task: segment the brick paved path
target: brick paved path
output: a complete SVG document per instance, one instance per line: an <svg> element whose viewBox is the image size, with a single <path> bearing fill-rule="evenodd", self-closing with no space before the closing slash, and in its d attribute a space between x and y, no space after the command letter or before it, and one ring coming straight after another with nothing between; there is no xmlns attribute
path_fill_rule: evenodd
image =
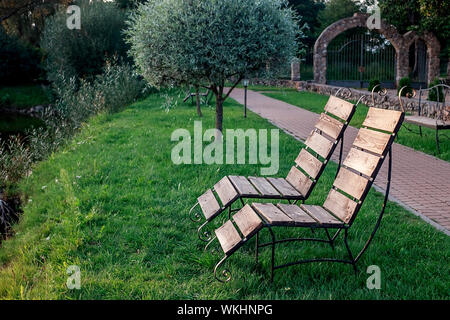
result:
<svg viewBox="0 0 450 320"><path fill-rule="evenodd" d="M393 167L390 199L399 203L432 225L450 235L450 163L399 144L393 143ZM298 139L304 141L311 131L319 115L273 98L268 97L256 92L248 90L248 108L262 117L267 119L276 126ZM349 126L345 133L344 142L344 159L356 136L358 129ZM387 177L387 160L375 180L375 186L385 191ZM234 89L230 97L240 103L244 104L244 89ZM333 156L334 161L338 160L339 146Z"/></svg>

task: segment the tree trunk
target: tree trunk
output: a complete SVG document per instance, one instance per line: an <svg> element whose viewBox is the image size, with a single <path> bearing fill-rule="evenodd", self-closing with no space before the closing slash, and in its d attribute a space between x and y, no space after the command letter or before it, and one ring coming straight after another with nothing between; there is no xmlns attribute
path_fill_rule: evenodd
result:
<svg viewBox="0 0 450 320"><path fill-rule="evenodd" d="M199 86L195 86L196 103L197 113L199 117L202 117L202 113L201 109L200 98Z"/></svg>
<svg viewBox="0 0 450 320"><path fill-rule="evenodd" d="M222 134L223 128L223 99L221 94L219 93L220 94L216 94L216 129L220 131Z"/></svg>

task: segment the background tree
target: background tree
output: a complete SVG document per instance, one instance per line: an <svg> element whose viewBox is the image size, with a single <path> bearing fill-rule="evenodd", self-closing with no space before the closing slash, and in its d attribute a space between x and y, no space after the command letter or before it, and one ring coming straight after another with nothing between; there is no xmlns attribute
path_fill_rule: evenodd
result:
<svg viewBox="0 0 450 320"><path fill-rule="evenodd" d="M81 29L68 29L66 25L67 14L64 7L54 15L47 19L41 42L41 46L47 56L46 65L48 80L54 81L61 76L89 79L102 72L106 60L115 56L126 59L128 47L124 41L123 31L125 27L126 14L114 2L104 2L100 0L85 0L74 2L81 7Z"/></svg>
<svg viewBox="0 0 450 320"><path fill-rule="evenodd" d="M360 3L356 1L352 0L331 0L326 2L326 6L323 10L319 12L318 17L319 22L321 27L320 32L333 23L341 19L353 16L354 13L362 11L362 7Z"/></svg>
<svg viewBox="0 0 450 320"><path fill-rule="evenodd" d="M447 61L450 57L450 1L446 0L379 0L379 4L381 11L381 15L383 19L392 24L402 33L412 30L414 30L420 33L426 30L433 32L438 39L441 45L441 57L442 61Z"/></svg>
<svg viewBox="0 0 450 320"><path fill-rule="evenodd" d="M23 41L34 45L38 45L39 39L44 26L45 18L56 13L58 5L67 6L72 0L0 0L0 23L4 28L8 35L18 38Z"/></svg>
<svg viewBox="0 0 450 320"><path fill-rule="evenodd" d="M296 40L299 30L293 10L287 8L287 1L277 0L151 0L139 7L129 22L128 39L131 46L130 52L140 72L149 83L154 86L179 85L201 85L209 89L214 93L216 102L216 128L221 132L223 125L223 103L237 84L246 76L250 76L269 67L274 68L287 62L294 56L297 45ZM226 91L225 84L230 79L234 80L232 87Z"/></svg>
<svg viewBox="0 0 450 320"><path fill-rule="evenodd" d="M306 23L307 27L304 30L305 39L302 42L309 47L313 47L318 35L320 28L320 23L318 19L319 12L325 8L325 4L321 1L311 0L289 0L289 4L296 12L301 18L302 23Z"/></svg>

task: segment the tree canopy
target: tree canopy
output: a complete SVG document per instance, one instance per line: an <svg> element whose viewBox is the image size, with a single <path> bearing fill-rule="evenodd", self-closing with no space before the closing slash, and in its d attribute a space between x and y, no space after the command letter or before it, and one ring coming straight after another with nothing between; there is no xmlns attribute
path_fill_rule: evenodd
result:
<svg viewBox="0 0 450 320"><path fill-rule="evenodd" d="M273 68L285 64L294 56L297 48L296 39L300 33L294 11L287 7L286 0L150 0L138 8L129 21L128 41L131 46L130 52L133 57L140 72L151 85L160 86L187 84L200 85L210 88L216 97L216 128L222 132L223 102L232 90L224 93L225 82L233 78L235 86L243 77L255 75L268 67Z"/></svg>
<svg viewBox="0 0 450 320"><path fill-rule="evenodd" d="M106 60L115 56L126 58L128 49L122 32L125 28L126 13L113 2L104 2L100 0L82 0L74 2L81 7L81 29L70 30L66 25L68 15L64 7L54 15L47 18L44 31L42 35L41 46L47 56L46 65L48 80L53 81L62 76L80 78L90 78L102 72Z"/></svg>

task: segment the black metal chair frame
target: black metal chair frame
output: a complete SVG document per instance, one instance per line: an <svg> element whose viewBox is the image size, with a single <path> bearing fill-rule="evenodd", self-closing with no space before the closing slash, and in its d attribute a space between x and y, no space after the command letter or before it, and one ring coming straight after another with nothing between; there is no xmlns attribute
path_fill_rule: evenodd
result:
<svg viewBox="0 0 450 320"><path fill-rule="evenodd" d="M273 228L279 225L266 223L265 222L262 227L251 234L244 239L230 251L226 253L222 259L216 265L214 271L215 278L221 282L228 282L231 278L231 272L225 268L219 276L218 270L233 253L241 247L256 233L255 255L255 259L258 264L259 248L268 247L270 246L272 251L271 264L271 274L270 279L273 281L275 270L301 264L317 262L331 262L351 264L356 275L357 271L357 263L372 241L381 223L389 197L392 173L392 146L397 135L393 133L391 137L388 145L378 165L374 171L373 179L371 179L361 199L365 199L358 204L351 219L348 224L338 225L330 227L320 226L321 225L303 227L303 228L320 229L325 229L326 234L328 239L312 238L288 238L277 240ZM389 157L387 182L383 204L374 228L371 234L363 247L355 258L348 244L348 232L360 210L363 203L373 184L374 180L382 166L386 157ZM278 265L275 265L275 258L276 244L298 241L309 241L327 243L334 249L335 240L344 229L344 242L348 255L348 260L333 258L321 258L303 259ZM259 232L266 228L268 229L272 240L270 242L259 244ZM403 122L405 115L403 111L397 127L397 129L393 131L398 133L399 129ZM336 229L335 233L331 238L329 229ZM205 248L206 250L216 237L210 240ZM292 226L280 225L284 227L294 227L298 228L301 226ZM338 170L342 167L340 163ZM399 96L401 92L404 88L401 88ZM263 223L264 219L260 216Z"/></svg>
<svg viewBox="0 0 450 320"><path fill-rule="evenodd" d="M201 93L199 91L200 100L201 105L202 103L208 105L213 95L213 94L208 87L206 91L207 92ZM194 104L194 96L195 98L197 94L195 92L191 92L191 89L189 88L186 93L186 97L184 98L183 102L185 102L189 99L191 99L191 104ZM204 100L202 100L202 98L203 96Z"/></svg>
<svg viewBox="0 0 450 320"><path fill-rule="evenodd" d="M239 196L226 207L224 207L216 214L199 226L197 230L198 238L205 243L214 240L210 231L208 230L203 230L207 225L223 212L228 209L228 219L230 219L233 212L239 211L241 208L232 209L232 205L238 200L241 202L242 208L245 204L244 199L263 199L286 200L291 204L295 204L299 201L305 201L309 196L317 182L318 181L314 181L313 186L305 196L297 197L255 196ZM344 139L345 131L356 110L357 107L364 97L361 97L357 102L353 111L349 117L350 120L346 121L340 135L337 139L337 143L333 145L328 157L324 160L328 163L338 144L340 144L340 150L337 174L342 163ZM198 223L202 221L202 214L195 210L199 204L198 201L190 210L188 214L192 222L196 222ZM351 96L351 91L346 88L341 88L336 91L335 96L337 97L340 92L347 90L347 92L341 96L348 100ZM320 177L326 166L323 166L317 176ZM208 246L208 243L205 248L205 250Z"/></svg>
<svg viewBox="0 0 450 320"><path fill-rule="evenodd" d="M271 274L270 278L273 282L275 270L301 264L317 262L331 262L351 264L356 275L357 271L357 263L372 241L381 223L385 210L389 196L390 191L392 167L392 143L387 153L389 158L388 175L387 182L383 204L372 232L368 239L355 258L348 244L348 232L356 215L359 213L355 212L353 220L348 224L343 224L342 226L324 227L320 225L304 227L302 228L311 228L314 233L314 229L324 229L328 239L314 238L286 238L277 240L273 228L280 227L293 228L293 227L282 225L278 226L275 224L270 225L266 223L263 224L263 227L256 232L255 255L256 264L258 262L259 248L268 247L270 246L272 251L271 264ZM306 241L328 243L334 251L335 240L344 229L344 242L348 255L349 260L332 258L321 258L303 259L278 265L275 265L276 244L291 242ZM218 274L218 269L232 254L246 243L255 233L251 234L238 245L226 254L216 265L214 269L214 274L217 280L221 282L228 282L231 278L231 272L225 268L221 273L222 279ZM259 244L259 234L264 228L268 229L271 238L270 242ZM216 237L213 237L208 243L204 250L206 251ZM380 169L384 161L380 161L379 167L377 169L377 174ZM335 234L331 236L329 230L336 230ZM370 185L365 194L370 191ZM357 208L359 210L362 204Z"/></svg>

